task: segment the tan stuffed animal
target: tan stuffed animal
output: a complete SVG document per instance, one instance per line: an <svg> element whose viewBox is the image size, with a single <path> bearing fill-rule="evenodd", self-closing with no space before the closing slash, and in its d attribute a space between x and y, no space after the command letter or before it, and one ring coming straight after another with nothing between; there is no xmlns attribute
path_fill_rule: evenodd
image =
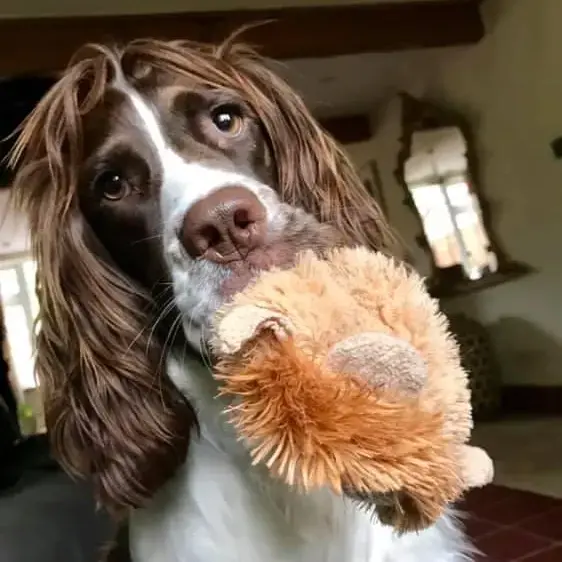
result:
<svg viewBox="0 0 562 562"><path fill-rule="evenodd" d="M493 478L493 463L483 450L467 445L472 429L470 394L455 342L448 333L446 320L425 290L421 278L386 256L358 248L334 250L322 259L307 251L292 269L267 272L218 312L214 327L213 349L218 359L216 375L221 382L221 394L230 398L229 414L238 431L248 443L255 463L265 463L274 474L305 492L325 485L376 510L380 519L401 531L420 529L434 522L449 504L457 500L465 489L486 484Z"/></svg>

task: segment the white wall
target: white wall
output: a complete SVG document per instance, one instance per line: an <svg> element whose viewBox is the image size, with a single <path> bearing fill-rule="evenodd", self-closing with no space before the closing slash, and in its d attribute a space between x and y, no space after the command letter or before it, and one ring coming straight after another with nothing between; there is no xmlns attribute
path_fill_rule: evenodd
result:
<svg viewBox="0 0 562 562"><path fill-rule="evenodd" d="M29 243L28 223L26 217L15 209L11 198L10 193L6 188L0 191L0 260L15 254L21 254L30 250Z"/></svg>
<svg viewBox="0 0 562 562"><path fill-rule="evenodd" d="M428 53L415 74L403 84L404 89L463 111L469 116L475 129L484 190L491 201L498 232L507 251L514 258L528 263L539 271L535 275L447 303L447 307L468 312L490 326L501 361L505 381L514 384L562 384L562 222L562 161L554 160L549 147L550 140L562 134L562 0L486 0L484 10L489 36L478 46ZM400 135L398 102L393 99L379 115L380 124L374 140L348 148L358 165L374 155L379 162L390 207L391 219L408 243L415 248L413 237L419 228L402 202L404 194L393 178ZM424 270L423 258L418 249L416 253Z"/></svg>

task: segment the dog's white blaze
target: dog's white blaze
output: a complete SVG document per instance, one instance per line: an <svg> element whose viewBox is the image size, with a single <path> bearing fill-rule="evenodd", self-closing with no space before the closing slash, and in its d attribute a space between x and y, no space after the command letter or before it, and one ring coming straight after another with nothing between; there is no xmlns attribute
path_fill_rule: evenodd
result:
<svg viewBox="0 0 562 562"><path fill-rule="evenodd" d="M196 162L189 162L170 144L162 128L157 111L141 94L128 85L121 79L113 85L122 91L129 99L138 117L138 123L151 143L160 163L162 174L160 199L163 227L162 238L165 259L168 263L172 279L178 308L191 317L184 324L184 331L193 348L201 348L201 333L200 320L195 316L204 315L206 308L202 306L198 315L194 314L202 293L209 302L213 299L211 291L197 286L197 282L189 276L189 270L185 266L187 256L178 235L186 213L195 203L219 189L229 186L242 186L255 194L265 207L269 223L274 224L279 221L276 211L276 197L269 187L247 176Z"/></svg>

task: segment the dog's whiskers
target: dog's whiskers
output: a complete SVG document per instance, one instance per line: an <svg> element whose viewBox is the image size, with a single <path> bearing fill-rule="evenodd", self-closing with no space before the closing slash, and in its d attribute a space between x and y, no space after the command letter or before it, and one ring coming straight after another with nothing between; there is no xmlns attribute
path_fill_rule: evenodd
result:
<svg viewBox="0 0 562 562"><path fill-rule="evenodd" d="M162 347L161 354L159 361L160 368L163 366L167 355L169 342L173 341L181 328L183 317L179 312L174 319L165 339L164 344Z"/></svg>
<svg viewBox="0 0 562 562"><path fill-rule="evenodd" d="M166 303L161 310L156 319L152 322L151 329L148 339L147 346L147 350L158 327L158 326L175 307L175 299L173 295L169 297ZM175 324L176 319L174 319Z"/></svg>
<svg viewBox="0 0 562 562"><path fill-rule="evenodd" d="M131 245L135 245L143 243L148 241L162 239L164 235L160 234L156 234L149 236L145 237L132 241Z"/></svg>
<svg viewBox="0 0 562 562"><path fill-rule="evenodd" d="M211 355L209 349L208 340L205 336L205 328L202 328L200 338L201 357L204 364L208 369L210 371L212 371L212 362Z"/></svg>

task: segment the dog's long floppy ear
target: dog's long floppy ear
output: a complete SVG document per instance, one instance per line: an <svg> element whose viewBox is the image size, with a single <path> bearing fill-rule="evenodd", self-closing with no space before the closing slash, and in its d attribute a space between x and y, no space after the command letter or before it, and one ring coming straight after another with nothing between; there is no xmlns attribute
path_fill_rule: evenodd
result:
<svg viewBox="0 0 562 562"><path fill-rule="evenodd" d="M339 228L351 244L360 243L380 250L392 252L398 250L398 243L375 200L367 191L348 157L331 136L326 133L312 116L299 95L269 68L251 49L228 40L217 53L239 71L237 77L252 106L259 116L267 133L276 165L279 185L282 197L289 203L303 207L323 222L328 222Z"/></svg>
<svg viewBox="0 0 562 562"><path fill-rule="evenodd" d="M12 156L12 165L16 167L15 197L28 214L33 250L38 269L38 294L40 306L36 369L45 400L47 426L54 450L62 465L73 475L92 478L101 504L118 516L142 504L170 477L185 458L191 433L196 422L193 410L164 374L164 351L151 334L151 302L149 297L114 268L80 212L76 192L82 155L81 120L98 102L108 78L108 64L102 55L78 63L51 89L25 123Z"/></svg>

